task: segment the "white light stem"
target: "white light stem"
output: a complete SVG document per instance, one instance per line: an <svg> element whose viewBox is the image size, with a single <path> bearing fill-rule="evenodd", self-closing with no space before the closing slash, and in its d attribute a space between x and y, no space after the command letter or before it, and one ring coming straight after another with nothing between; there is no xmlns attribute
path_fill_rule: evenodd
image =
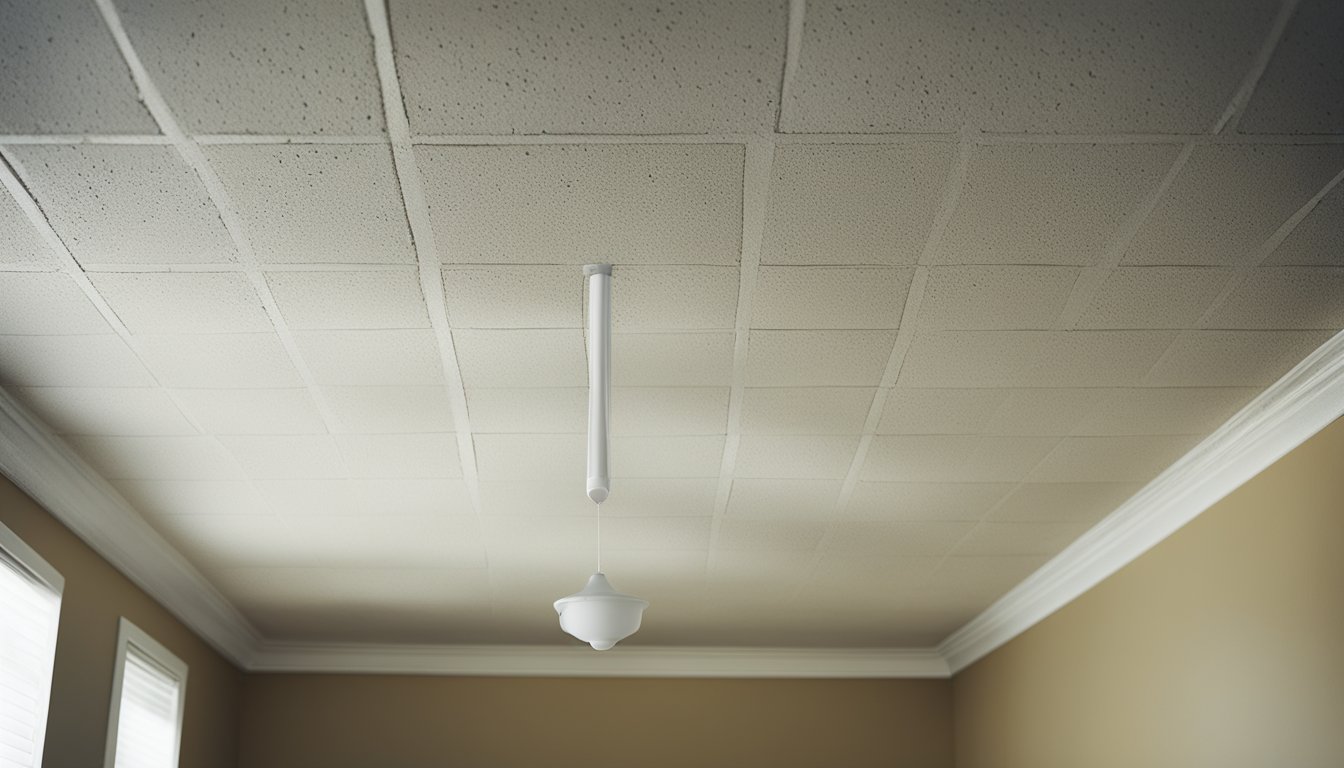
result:
<svg viewBox="0 0 1344 768"><path fill-rule="evenodd" d="M589 396L587 462L587 495L599 505L609 496L610 482L608 470L608 440L610 385L610 296L611 266L607 264L596 264L583 267L588 282L589 302L588 322L589 330L588 348L589 352Z"/></svg>

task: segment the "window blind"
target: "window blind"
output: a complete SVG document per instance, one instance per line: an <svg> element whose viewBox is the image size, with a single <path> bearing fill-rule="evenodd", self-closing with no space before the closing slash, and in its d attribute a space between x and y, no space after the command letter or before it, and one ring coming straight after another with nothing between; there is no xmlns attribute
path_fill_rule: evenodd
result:
<svg viewBox="0 0 1344 768"><path fill-rule="evenodd" d="M123 676L114 767L119 768L175 768L177 761L179 696L181 691L181 681L134 645L128 645Z"/></svg>
<svg viewBox="0 0 1344 768"><path fill-rule="evenodd" d="M2 549L0 549L0 768L39 768L50 694L60 596Z"/></svg>

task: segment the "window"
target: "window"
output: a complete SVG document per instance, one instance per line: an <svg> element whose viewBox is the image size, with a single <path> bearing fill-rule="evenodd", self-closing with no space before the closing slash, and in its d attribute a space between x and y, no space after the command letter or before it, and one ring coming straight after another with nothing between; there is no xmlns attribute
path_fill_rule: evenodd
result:
<svg viewBox="0 0 1344 768"><path fill-rule="evenodd" d="M63 578L7 527L0 523L0 627L5 628L0 634L0 768L38 768L41 764L53 670Z"/></svg>
<svg viewBox="0 0 1344 768"><path fill-rule="evenodd" d="M177 768L188 666L126 619L121 618L105 762L106 768Z"/></svg>

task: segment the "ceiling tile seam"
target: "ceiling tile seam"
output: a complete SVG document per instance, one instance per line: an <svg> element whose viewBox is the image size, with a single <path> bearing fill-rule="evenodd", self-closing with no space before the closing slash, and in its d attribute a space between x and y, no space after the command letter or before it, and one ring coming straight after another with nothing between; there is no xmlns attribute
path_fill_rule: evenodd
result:
<svg viewBox="0 0 1344 768"><path fill-rule="evenodd" d="M180 272L215 273L244 273L250 271L263 273L290 272L410 272L416 269L415 264L405 263L281 263L273 264L267 263L255 268L235 262L177 263L116 263L94 262L80 265L87 272L124 273L159 273Z"/></svg>
<svg viewBox="0 0 1344 768"><path fill-rule="evenodd" d="M974 131L968 128L963 130L944 183L939 205L915 266L910 285L906 293L898 330L881 379L870 404L858 445L846 471L832 514L826 523L805 571L805 576L791 593L791 599L797 599L819 567L836 529L836 523L848 509L889 396L896 386L907 355L919 326L919 315L927 288L930 267L938 257L946 231L958 206L969 175L969 168L974 148Z"/></svg>
<svg viewBox="0 0 1344 768"><path fill-rule="evenodd" d="M35 135L0 135L0 144L25 145L169 145L172 141L165 135L110 135L88 134L37 134Z"/></svg>
<svg viewBox="0 0 1344 768"><path fill-rule="evenodd" d="M1299 4L1299 0L1283 0L1280 8L1246 75L1221 116L1212 129L1212 134L1219 134L1235 132L1253 95L1277 48Z"/></svg>
<svg viewBox="0 0 1344 768"><path fill-rule="evenodd" d="M273 326L291 362L305 384L309 394L329 433L341 432L339 421L316 382L314 375L303 359L264 277L258 270L258 263L239 217L226 190L202 151L182 129L170 107L154 83L125 30L113 0L94 0L147 109L165 136L202 183L234 245L249 281Z"/></svg>
<svg viewBox="0 0 1344 768"><path fill-rule="evenodd" d="M729 133L709 133L697 134L675 133L585 134L545 134L428 134L411 136L410 143L415 146L534 146L557 145L651 145L674 144L711 145L742 145L761 138L769 138L769 134Z"/></svg>
<svg viewBox="0 0 1344 768"><path fill-rule="evenodd" d="M195 134L190 137L196 143L202 145L358 145L377 145L386 146L390 144L390 139L383 135L340 135L322 134L300 135L225 134Z"/></svg>
<svg viewBox="0 0 1344 768"><path fill-rule="evenodd" d="M1237 266L1219 293L1195 323L1195 329L1205 329L1234 293L1256 269L1260 267L1322 201L1327 196L1344 181L1344 168L1333 177L1314 195L1276 229L1274 233L1241 264Z"/></svg>
<svg viewBox="0 0 1344 768"><path fill-rule="evenodd" d="M1182 147L1160 181L1125 219L1118 230L1109 240L1098 263L1083 267L1073 285L1063 308L1056 319L1054 330L1074 331L1078 323L1089 308L1106 279L1121 263L1133 240L1171 187L1191 157L1196 146L1192 143L1186 143Z"/></svg>
<svg viewBox="0 0 1344 768"><path fill-rule="evenodd" d="M706 574L710 570L729 500L740 442L747 362L756 285L762 254L775 151L774 142L757 138L745 144L743 162L741 259L738 278L738 294L735 320L732 374L724 445L713 510Z"/></svg>
<svg viewBox="0 0 1344 768"><path fill-rule="evenodd" d="M774 118L774 134L782 133L785 114L785 104L797 74L803 41L806 10L806 0L789 0L788 14L784 56L779 92Z"/></svg>
<svg viewBox="0 0 1344 768"><path fill-rule="evenodd" d="M421 292L436 339L454 421L462 476L479 528L484 531L485 514L482 503L476 455L464 385L448 313L442 271L444 266L438 249L421 176L415 157L404 99L397 72L387 6L384 0L365 0L364 9L373 46L387 131L392 147L393 160L416 256ZM495 577L490 566L489 548L482 536L481 549L488 585L492 592ZM497 607L491 600L490 611L494 617Z"/></svg>

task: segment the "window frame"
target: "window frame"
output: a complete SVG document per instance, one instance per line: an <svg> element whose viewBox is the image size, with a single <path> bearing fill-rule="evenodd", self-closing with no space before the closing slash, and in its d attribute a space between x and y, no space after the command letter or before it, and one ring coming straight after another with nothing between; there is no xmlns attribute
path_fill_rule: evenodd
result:
<svg viewBox="0 0 1344 768"><path fill-rule="evenodd" d="M104 762L104 768L114 768L119 734L121 700L127 656L131 645L176 678L179 684L179 691L175 721L173 755L173 766L179 765L182 733L185 709L188 677L188 665L164 646L123 616L119 619L119 624Z"/></svg>
<svg viewBox="0 0 1344 768"><path fill-rule="evenodd" d="M0 548L5 556L54 593L56 600L56 608L51 619L51 636L53 640L46 662L51 671L45 698L40 702L36 717L36 734L33 757L35 766L42 766L55 669L55 659L59 638L60 615L63 604L64 577L5 524L0 523Z"/></svg>

